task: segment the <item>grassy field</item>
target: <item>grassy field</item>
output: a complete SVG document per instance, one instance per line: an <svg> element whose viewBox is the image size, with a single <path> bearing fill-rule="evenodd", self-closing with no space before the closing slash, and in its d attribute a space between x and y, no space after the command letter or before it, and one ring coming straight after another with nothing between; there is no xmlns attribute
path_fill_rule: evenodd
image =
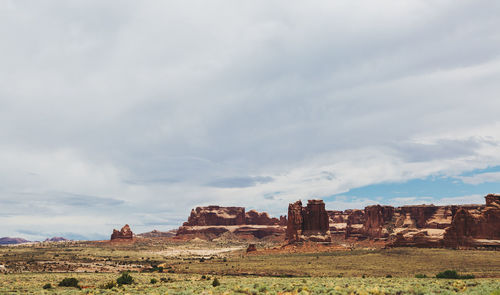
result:
<svg viewBox="0 0 500 295"><path fill-rule="evenodd" d="M456 280L401 278L329 278L323 277L289 278L234 276L216 276L221 285L212 287L213 277L203 278L199 275L144 273L131 273L135 283L129 285L117 286L110 289L102 289L102 285L117 278L118 274L97 274L73 273L69 274L55 273L29 274L13 274L3 275L0 280L0 294L161 294L361 294L482 294L499 294L494 292L500 289L500 280L494 279ZM57 287L57 284L65 277L76 277L79 281L82 290L70 287ZM54 288L45 290L43 286L49 282ZM150 283L153 278L157 280L155 284Z"/></svg>
<svg viewBox="0 0 500 295"><path fill-rule="evenodd" d="M352 251L333 251L314 253L276 253L272 250L245 254L246 243L184 243L164 242L125 244L93 243L61 243L39 244L10 247L0 247L0 272L0 294L183 294L404 294L491 294L500 295L500 251L490 251L404 248L384 249L359 249ZM130 271L136 283L105 290L99 286L114 280L125 270ZM435 274L448 269L456 270L460 273L474 275L477 279L463 280L434 279ZM76 277L82 289L56 286L64 277ZM213 277L220 279L221 286L212 287ZM50 289L41 288L49 282L54 288ZM429 278L416 279L417 274L425 275ZM156 279L158 283L152 284L150 279ZM261 243L259 250L267 246ZM271 248L277 245L266 245Z"/></svg>

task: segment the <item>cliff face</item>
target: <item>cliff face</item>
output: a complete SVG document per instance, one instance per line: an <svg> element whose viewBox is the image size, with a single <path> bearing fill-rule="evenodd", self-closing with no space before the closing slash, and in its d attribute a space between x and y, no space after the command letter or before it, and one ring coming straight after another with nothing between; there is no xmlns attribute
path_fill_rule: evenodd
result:
<svg viewBox="0 0 500 295"><path fill-rule="evenodd" d="M500 247L500 195L491 194L486 196L486 205L450 205L446 206L424 205L417 205L397 207L376 205L368 206L363 210L327 211L329 218L329 227L331 234L348 239L355 239L359 240L368 239L386 241L389 246L449 247Z"/></svg>
<svg viewBox="0 0 500 295"><path fill-rule="evenodd" d="M187 222L182 225L187 226L199 226L222 225L241 225L245 224L245 208L241 207L229 207L211 206L206 207L198 207L192 210Z"/></svg>
<svg viewBox="0 0 500 295"><path fill-rule="evenodd" d="M133 238L133 233L130 228L128 224L127 224L123 227L122 227L120 231L113 229L113 232L111 236L111 241L130 240L134 239Z"/></svg>
<svg viewBox="0 0 500 295"><path fill-rule="evenodd" d="M329 222L329 217L322 200L309 200L306 207L302 207L301 201L289 204L287 232L286 238L289 243L306 241L327 242L331 241Z"/></svg>
<svg viewBox="0 0 500 295"><path fill-rule="evenodd" d="M261 238L269 236L279 236L284 234L285 230L283 223L286 223L286 217L281 216L280 219L271 217L265 212L260 213L254 210L245 213L245 207L232 207L208 206L206 207L198 207L192 210L187 222L185 222L177 231L176 237L198 237L211 239L219 236L225 233L231 233L241 237L248 237Z"/></svg>
<svg viewBox="0 0 500 295"><path fill-rule="evenodd" d="M444 244L449 247L459 248L462 247L472 247L483 246L487 247L492 246L500 246L500 195L491 194L486 196L486 205L483 210L473 210L466 208L459 208L454 217L450 227L447 228L444 235Z"/></svg>

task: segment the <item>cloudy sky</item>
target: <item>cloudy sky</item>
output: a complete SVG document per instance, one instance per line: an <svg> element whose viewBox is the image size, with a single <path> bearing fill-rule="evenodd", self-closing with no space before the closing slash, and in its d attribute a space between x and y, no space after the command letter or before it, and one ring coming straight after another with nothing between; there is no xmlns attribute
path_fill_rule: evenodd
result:
<svg viewBox="0 0 500 295"><path fill-rule="evenodd" d="M0 225L0 235L39 239L60 234L75 239L107 238L113 229L129 223L135 232L176 228L196 205L233 205L267 211L274 215L286 214L287 203L298 199L323 198L329 209L361 208L369 204L416 204L483 203L483 195L500 191L500 1L266 1L38 1L6 0L0 2Z"/></svg>

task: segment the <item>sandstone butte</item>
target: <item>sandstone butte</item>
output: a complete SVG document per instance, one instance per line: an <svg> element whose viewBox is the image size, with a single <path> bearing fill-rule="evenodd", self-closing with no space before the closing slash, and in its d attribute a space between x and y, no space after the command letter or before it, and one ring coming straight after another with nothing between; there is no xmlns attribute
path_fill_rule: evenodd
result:
<svg viewBox="0 0 500 295"><path fill-rule="evenodd" d="M247 238L262 238L270 236L284 236L286 225L286 217L282 216L279 218L272 218L265 212L260 213L254 210L246 212L244 207L232 207L208 206L206 207L198 207L192 210L187 222L184 223L177 231L177 237L186 237L190 238L195 237L208 238L210 239L218 237L224 233L233 234L240 237Z"/></svg>
<svg viewBox="0 0 500 295"><path fill-rule="evenodd" d="M177 237L194 237L215 238L224 233L230 233L242 237L261 238L271 236L285 239L288 243L313 242L329 243L334 239L379 241L391 246L441 247L458 248L500 248L500 195L488 194L485 205L450 205L446 206L422 205L396 207L377 205L364 207L364 210L348 210L342 211L326 210L323 200L309 200L304 208L301 201L289 204L288 217L270 218L266 212L260 213L253 210L248 212L242 207L222 207L218 206L198 207L192 210L188 220L177 230Z"/></svg>
<svg viewBox="0 0 500 295"><path fill-rule="evenodd" d="M126 225L122 227L120 231L113 229L113 232L110 239L112 242L117 241L129 241L133 240L134 235L130 228L128 224L126 224Z"/></svg>

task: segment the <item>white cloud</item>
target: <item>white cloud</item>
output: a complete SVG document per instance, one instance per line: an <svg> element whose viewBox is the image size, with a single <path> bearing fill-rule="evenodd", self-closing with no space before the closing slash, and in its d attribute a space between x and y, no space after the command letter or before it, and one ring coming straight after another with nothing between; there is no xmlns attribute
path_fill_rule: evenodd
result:
<svg viewBox="0 0 500 295"><path fill-rule="evenodd" d="M437 3L417 1L390 1L357 3L322 1L317 3L260 1L236 4L228 1L181 3L160 1L107 3L100 1L56 1L46 4L7 0L0 10L0 93L0 200L10 215L4 230L14 232L22 225L15 217L31 207L40 210L33 218L53 229L57 226L44 217L55 213L69 221L79 200L86 198L102 205L102 210L86 210L90 219L105 214L114 224L131 223L145 229L155 222L164 228L177 226L193 206L207 204L242 205L283 215L288 201L342 193L359 186L438 175L456 176L463 172L500 164L500 122L497 118L500 68L498 31L500 5L495 1L444 1ZM109 224L93 227L92 232L110 232ZM351 200L354 207L372 200ZM74 205L56 205L64 200Z"/></svg>
<svg viewBox="0 0 500 295"><path fill-rule="evenodd" d="M476 174L472 176L467 176L457 177L460 179L465 183L472 184L479 184L488 182L492 182L495 183L500 182L500 172L490 172L488 173L482 173Z"/></svg>

